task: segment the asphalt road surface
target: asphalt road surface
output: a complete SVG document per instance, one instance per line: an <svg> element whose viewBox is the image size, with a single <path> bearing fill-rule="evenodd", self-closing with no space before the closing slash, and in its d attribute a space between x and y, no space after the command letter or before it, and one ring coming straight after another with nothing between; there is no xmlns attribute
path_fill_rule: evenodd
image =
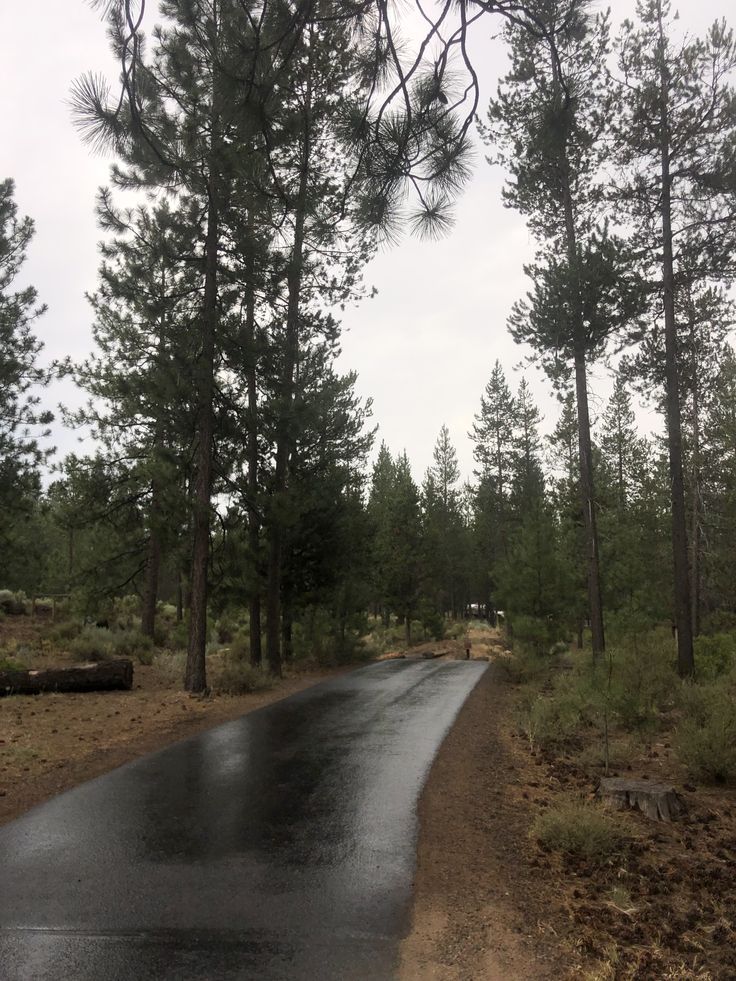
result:
<svg viewBox="0 0 736 981"><path fill-rule="evenodd" d="M390 979L394 974L399 944L408 927L415 858L417 800L432 761L457 712L485 669L484 662L397 661L374 664L310 689L122 767L55 798L0 829L0 980L8 981L146 981L150 979L277 979L327 981Z"/></svg>

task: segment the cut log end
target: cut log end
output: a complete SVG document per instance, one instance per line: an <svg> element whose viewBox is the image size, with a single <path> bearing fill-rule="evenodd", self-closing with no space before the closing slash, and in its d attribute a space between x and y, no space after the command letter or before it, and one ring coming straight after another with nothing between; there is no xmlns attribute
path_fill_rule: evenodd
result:
<svg viewBox="0 0 736 981"><path fill-rule="evenodd" d="M617 809L637 809L650 819L670 822L683 816L685 812L685 804L672 786L654 783L650 781L615 777L601 779L597 794L600 799Z"/></svg>
<svg viewBox="0 0 736 981"><path fill-rule="evenodd" d="M95 664L56 669L25 671L0 671L0 696L22 694L38 694L46 692L78 692L124 690L132 690L133 680L133 662L129 659L117 659Z"/></svg>

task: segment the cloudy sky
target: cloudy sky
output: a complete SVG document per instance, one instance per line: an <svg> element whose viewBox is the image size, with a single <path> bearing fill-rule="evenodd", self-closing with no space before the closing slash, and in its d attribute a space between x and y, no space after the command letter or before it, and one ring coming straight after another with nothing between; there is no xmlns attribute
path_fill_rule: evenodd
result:
<svg viewBox="0 0 736 981"><path fill-rule="evenodd" d="M505 325L511 305L527 291L522 265L531 255L531 241L521 218L501 206L502 173L486 164L479 145L474 178L458 204L454 232L441 243L422 243L407 237L400 245L378 256L366 271L366 281L378 289L378 296L345 313L341 367L359 372L359 392L374 399L374 420L394 453L406 449L418 480L431 462L433 446L442 423L448 426L465 476L472 472L472 445L466 437L495 359L500 359L512 387L518 386L524 353L508 336ZM46 347L46 357L83 357L91 347L90 316L84 293L95 288L98 233L94 213L95 193L106 181L110 160L91 156L72 127L66 102L72 80L89 69L115 79L115 67L108 50L103 23L85 0L0 0L0 115L3 137L0 143L0 177L14 177L19 209L35 219L37 232L24 273L50 308L36 330ZM679 7L683 26L692 33L702 33L715 18L730 15L731 0L683 0ZM506 63L502 46L491 38L491 21L480 28L474 47L482 61L486 101ZM558 411L545 380L527 367L526 372L545 417L545 428L552 428ZM49 402L75 404L80 398L69 385L56 384L48 394ZM604 370L593 370L591 389L601 408L610 386ZM61 454L77 447L77 435L59 426L54 437ZM634 10L631 0L613 0L614 24ZM640 417L644 425L655 421L644 411Z"/></svg>

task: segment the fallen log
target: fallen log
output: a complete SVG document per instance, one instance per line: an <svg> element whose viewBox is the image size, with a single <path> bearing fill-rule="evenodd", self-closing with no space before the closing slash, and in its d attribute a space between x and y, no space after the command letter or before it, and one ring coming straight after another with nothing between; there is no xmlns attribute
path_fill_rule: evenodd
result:
<svg viewBox="0 0 736 981"><path fill-rule="evenodd" d="M80 692L122 690L131 690L133 682L133 665L131 659L117 659L109 661L66 668L20 671L0 671L0 696L15 694L38 694L44 692Z"/></svg>
<svg viewBox="0 0 736 981"><path fill-rule="evenodd" d="M628 808L637 809L653 820L673 821L685 813L684 803L672 786L655 783L645 780L621 778L602 778L597 793L603 801L620 810Z"/></svg>

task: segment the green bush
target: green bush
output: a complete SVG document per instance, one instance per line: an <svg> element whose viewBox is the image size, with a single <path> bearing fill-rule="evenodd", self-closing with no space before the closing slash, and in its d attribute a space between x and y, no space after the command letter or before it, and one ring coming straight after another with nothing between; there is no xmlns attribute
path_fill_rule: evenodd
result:
<svg viewBox="0 0 736 981"><path fill-rule="evenodd" d="M551 694L538 694L527 701L521 712L521 726L531 745L546 748L574 743L579 733L594 724L601 710L601 701L589 678L581 675L559 677Z"/></svg>
<svg viewBox="0 0 736 981"><path fill-rule="evenodd" d="M229 645L229 656L238 661L248 661L250 656L250 636L248 630L239 630L235 635Z"/></svg>
<svg viewBox="0 0 736 981"><path fill-rule="evenodd" d="M736 709L734 703L734 693L722 685L690 686L683 690L682 705L685 716L677 731L675 744L679 758L695 776L706 781L720 783L733 781L736 777Z"/></svg>
<svg viewBox="0 0 736 981"><path fill-rule="evenodd" d="M396 624L390 624L387 628L379 618L369 623L366 635L363 639L366 651L369 656L376 656L403 647L405 642L405 628Z"/></svg>
<svg viewBox="0 0 736 981"><path fill-rule="evenodd" d="M365 616L358 614L348 617L343 634L340 621L325 607L314 606L307 609L302 617L292 625L292 648L294 661L315 662L323 667L343 663L348 663L357 657L376 652L376 638L381 636L381 628L377 627L374 635L363 645L360 635L365 629L366 623Z"/></svg>
<svg viewBox="0 0 736 981"><path fill-rule="evenodd" d="M446 634L446 624L444 616L436 611L428 605L421 604L418 616L421 626L422 635L427 639L440 640L444 638ZM414 634L414 626L411 633Z"/></svg>
<svg viewBox="0 0 736 981"><path fill-rule="evenodd" d="M176 623L174 627L169 631L168 642L172 649L177 650L187 649L188 643L189 626L187 621L184 620Z"/></svg>
<svg viewBox="0 0 736 981"><path fill-rule="evenodd" d="M702 628L703 634L730 633L736 631L736 612L728 610L719 610L707 615L703 621Z"/></svg>
<svg viewBox="0 0 736 981"><path fill-rule="evenodd" d="M675 668L676 653L670 629L658 629L633 640L630 645L609 649L599 669L604 673L608 672L609 660L612 665L610 701L612 712L627 731L640 731L656 729L662 715L674 709L679 683Z"/></svg>
<svg viewBox="0 0 736 981"><path fill-rule="evenodd" d="M554 622L546 618L539 618L523 616L515 616L510 620L513 634L514 648L519 644L532 649L535 654L540 655L549 650L553 643L559 639L559 629Z"/></svg>
<svg viewBox="0 0 736 981"><path fill-rule="evenodd" d="M539 816L534 823L532 833L543 848L563 852L595 862L602 862L620 852L625 839L619 825L599 807L582 801L571 801L550 808Z"/></svg>
<svg viewBox="0 0 736 981"><path fill-rule="evenodd" d="M0 671L6 672L17 671L26 671L26 666L21 661L16 658L0 653Z"/></svg>
<svg viewBox="0 0 736 981"><path fill-rule="evenodd" d="M61 645L79 636L82 629L82 625L80 621L66 621L56 624L49 632L49 638L54 644Z"/></svg>
<svg viewBox="0 0 736 981"><path fill-rule="evenodd" d="M215 686L219 692L232 695L245 694L274 687L274 679L263 670L253 666L247 661L237 659L226 655Z"/></svg>
<svg viewBox="0 0 736 981"><path fill-rule="evenodd" d="M695 638L694 645L694 653L696 674L699 680L712 681L730 672L736 662L736 633L716 633L711 635L705 635Z"/></svg>
<svg viewBox="0 0 736 981"><path fill-rule="evenodd" d="M227 644L231 643L238 629L238 625L235 619L228 614L224 614L216 621L215 628L215 632L216 640L221 644Z"/></svg>
<svg viewBox="0 0 736 981"><path fill-rule="evenodd" d="M112 615L108 619L115 622L121 629L130 630L140 623L140 610L141 602L139 597L134 594L129 594L121 597L116 597L113 602Z"/></svg>
<svg viewBox="0 0 736 981"><path fill-rule="evenodd" d="M466 622L458 621L452 623L446 627L445 635L454 640L458 640L464 637L468 631L470 625Z"/></svg>
<svg viewBox="0 0 736 981"><path fill-rule="evenodd" d="M137 658L141 664L148 665L153 664L153 651L154 643L153 639L145 635L140 630L131 629L123 631L111 632L111 638L114 657L120 657Z"/></svg>
<svg viewBox="0 0 736 981"><path fill-rule="evenodd" d="M7 615L22 615L26 613L25 600L25 595L21 592L14 592L4 589L0 591L0 610Z"/></svg>
<svg viewBox="0 0 736 981"><path fill-rule="evenodd" d="M153 660L153 641L138 630L111 631L106 628L87 626L69 645L70 653L81 659L93 662L98 662L117 657L137 658L141 664L151 664Z"/></svg>
<svg viewBox="0 0 736 981"><path fill-rule="evenodd" d="M78 636L69 643L69 651L79 659L92 662L100 662L114 657L112 635L108 629L91 626L86 626Z"/></svg>
<svg viewBox="0 0 736 981"><path fill-rule="evenodd" d="M511 657L503 661L506 673L512 682L519 684L541 683L551 676L556 663L555 659L545 654L538 653L534 648L520 645L516 645Z"/></svg>

